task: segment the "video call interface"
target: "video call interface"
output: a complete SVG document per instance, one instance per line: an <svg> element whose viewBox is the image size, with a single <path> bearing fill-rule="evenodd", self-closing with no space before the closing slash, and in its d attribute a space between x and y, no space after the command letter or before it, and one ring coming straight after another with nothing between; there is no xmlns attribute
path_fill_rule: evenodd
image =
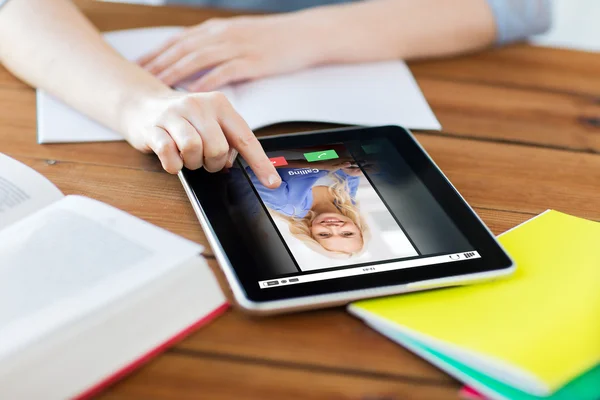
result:
<svg viewBox="0 0 600 400"><path fill-rule="evenodd" d="M281 187L271 190L262 185L247 164L242 159L239 167L261 202L262 212L269 218L259 218L248 224L266 243L262 257L267 257L265 271L260 274L259 287L265 289L287 285L459 261L480 256L436 201L428 189L386 138L380 138L367 142L353 142L266 152L282 179Z"/></svg>

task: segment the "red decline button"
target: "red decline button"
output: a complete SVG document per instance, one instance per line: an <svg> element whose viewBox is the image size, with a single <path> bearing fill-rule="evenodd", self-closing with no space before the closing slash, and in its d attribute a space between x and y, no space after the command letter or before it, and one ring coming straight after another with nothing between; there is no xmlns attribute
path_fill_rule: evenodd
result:
<svg viewBox="0 0 600 400"><path fill-rule="evenodd" d="M286 161L285 157L272 157L274 158L270 158L270 160L273 166L277 167L278 166L283 166L288 165L287 161Z"/></svg>

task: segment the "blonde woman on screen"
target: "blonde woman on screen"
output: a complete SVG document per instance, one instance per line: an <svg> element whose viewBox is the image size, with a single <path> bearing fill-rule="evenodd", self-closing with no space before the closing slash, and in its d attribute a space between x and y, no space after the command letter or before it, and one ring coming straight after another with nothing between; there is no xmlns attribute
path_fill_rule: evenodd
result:
<svg viewBox="0 0 600 400"><path fill-rule="evenodd" d="M273 216L287 222L291 234L313 250L331 258L346 258L355 257L363 253L370 239L369 228L360 212L359 205L356 198L361 172L359 168L353 167L350 162L342 159L337 159L326 162L310 163L291 160L286 168L277 168L283 182L277 190L267 189L258 182L251 170L247 170L262 199Z"/></svg>
<svg viewBox="0 0 600 400"><path fill-rule="evenodd" d="M312 192L314 201L312 207L304 217L291 216L275 211L271 213L287 222L291 234L313 250L321 254L334 258L344 258L357 256L363 253L370 238L369 227L360 212L359 205L353 197L351 197L349 188L345 181L336 174L330 172L327 177L332 180L338 180L331 186L314 186Z"/></svg>

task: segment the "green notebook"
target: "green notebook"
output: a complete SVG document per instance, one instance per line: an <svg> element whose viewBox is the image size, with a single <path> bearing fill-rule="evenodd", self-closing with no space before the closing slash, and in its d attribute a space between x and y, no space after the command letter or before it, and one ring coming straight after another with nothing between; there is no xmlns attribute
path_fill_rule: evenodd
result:
<svg viewBox="0 0 600 400"><path fill-rule="evenodd" d="M518 400L600 400L600 364L576 378L550 396L544 397L535 396L524 392L502 383L444 355L392 330L388 329L384 326L377 326L373 324L373 328L393 341L397 342L428 361L451 374L461 381L475 388L482 394L495 399Z"/></svg>

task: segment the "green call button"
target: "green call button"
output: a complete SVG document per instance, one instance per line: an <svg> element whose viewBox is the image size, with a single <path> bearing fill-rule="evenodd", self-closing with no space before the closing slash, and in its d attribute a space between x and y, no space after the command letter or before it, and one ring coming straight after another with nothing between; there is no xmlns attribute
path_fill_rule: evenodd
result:
<svg viewBox="0 0 600 400"><path fill-rule="evenodd" d="M304 153L304 156L308 162L313 162L334 159L339 158L339 157L335 150L323 150L325 151L320 151L308 153Z"/></svg>

